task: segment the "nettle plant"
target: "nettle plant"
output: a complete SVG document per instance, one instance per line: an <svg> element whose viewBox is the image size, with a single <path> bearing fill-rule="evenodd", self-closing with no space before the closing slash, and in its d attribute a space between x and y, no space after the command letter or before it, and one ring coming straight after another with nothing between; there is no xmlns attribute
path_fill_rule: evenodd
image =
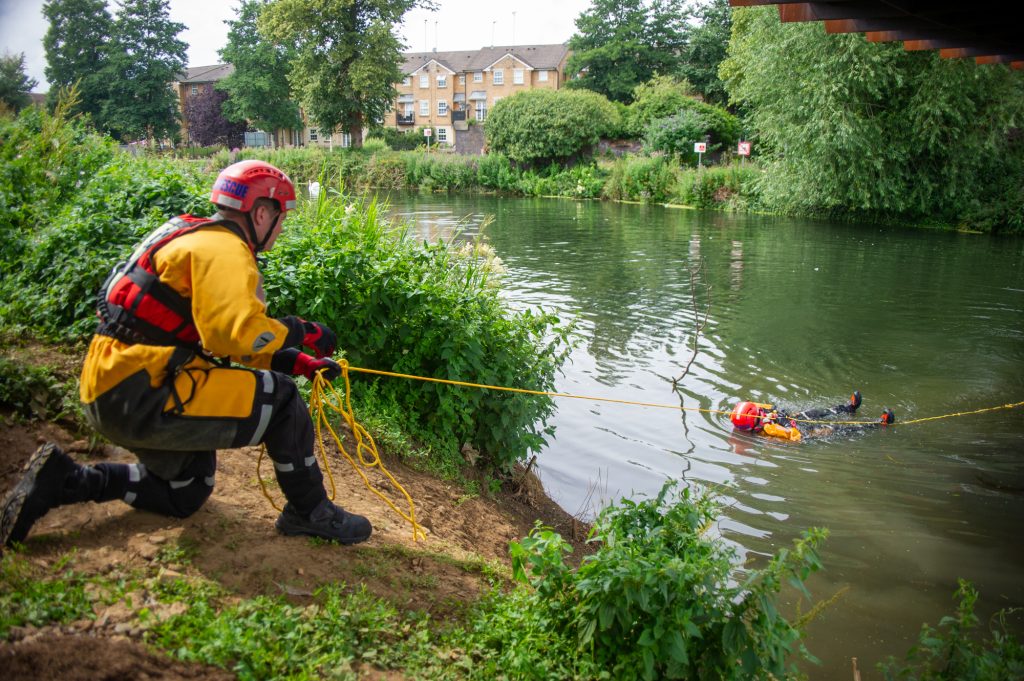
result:
<svg viewBox="0 0 1024 681"><path fill-rule="evenodd" d="M676 493L674 481L669 481L654 499L635 501L625 499L603 510L594 523L591 539L600 547L574 570L563 559L571 550L560 536L539 526L523 542L511 544L515 577L531 583L535 590L530 607L542 609L550 626L574 637L577 655L585 657L586 664L610 673L610 678L781 679L798 674L790 662L795 656L814 659L801 643L801 621L790 621L777 610L776 599L785 581L809 598L803 581L821 566L816 550L828 533L823 529L810 529L788 549L782 549L762 568L738 572L735 550L707 532L714 520L716 504L710 495L686 488Z"/></svg>
<svg viewBox="0 0 1024 681"><path fill-rule="evenodd" d="M302 205L267 261L266 286L273 314L288 312L327 323L339 336L339 347L353 366L452 380L544 391L553 390L555 374L568 354L571 332L554 315L534 310L513 311L490 280L495 275L482 259L459 255L450 242L421 242L385 218L377 201L361 202L331 190ZM468 442L482 453L481 466L503 472L544 444L553 407L551 397L484 390L388 377L375 378L353 373L353 394L372 394L375 401L403 414L400 420L411 439L436 447L430 457L450 459L449 471L461 465L460 447Z"/></svg>

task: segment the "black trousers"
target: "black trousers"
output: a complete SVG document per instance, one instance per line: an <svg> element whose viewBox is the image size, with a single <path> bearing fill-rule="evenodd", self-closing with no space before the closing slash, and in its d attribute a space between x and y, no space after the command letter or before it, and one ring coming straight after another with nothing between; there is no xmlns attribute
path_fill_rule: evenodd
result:
<svg viewBox="0 0 1024 681"><path fill-rule="evenodd" d="M117 444L131 450L139 459L139 464L101 464L82 474L82 481L70 481L66 501L122 499L134 507L176 517L186 517L197 511L211 494L214 484L217 449L265 444L279 484L288 502L300 514L308 514L326 497L322 475L314 455L314 430L312 420L292 378L276 372L234 368L194 367L181 372L175 383L178 395L172 395L172 386L150 387L148 374L141 370L84 407L87 419L95 429Z"/></svg>

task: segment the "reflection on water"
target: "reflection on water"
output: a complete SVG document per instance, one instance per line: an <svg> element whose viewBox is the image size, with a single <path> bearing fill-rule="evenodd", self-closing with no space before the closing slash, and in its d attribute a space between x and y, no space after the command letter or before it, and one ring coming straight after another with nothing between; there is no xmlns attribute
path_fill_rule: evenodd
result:
<svg viewBox="0 0 1024 681"><path fill-rule="evenodd" d="M1024 241L592 202L466 197L392 195L392 212L409 220L421 238L473 238L487 214L495 217L485 234L508 269L504 286L511 306L541 306L577 320L582 340L557 387L559 391L672 404L709 411L679 411L567 400L558 403L556 436L539 458L545 488L570 512L592 512L593 505L626 495L654 494L668 476L715 487L726 506L719 530L747 560L772 553L810 526L826 526L832 532L822 555L827 569L812 580L812 592L823 599L848 586L847 594L811 628L809 648L825 661L823 668L809 670L814 678L846 678L851 656L859 657L865 680L878 677L872 665L888 654L903 655L925 619L934 623L952 609L957 577L968 578L982 590L981 610L1024 605L1024 545L1019 538L1024 509L1024 419L1017 409L873 431L844 439L786 443L731 432L724 411L743 398L800 408L841 402L855 387L865 395L860 417L875 418L888 406L903 420L1024 400ZM695 316L688 271L703 259L712 307L696 359L676 395L669 384L691 357Z"/></svg>

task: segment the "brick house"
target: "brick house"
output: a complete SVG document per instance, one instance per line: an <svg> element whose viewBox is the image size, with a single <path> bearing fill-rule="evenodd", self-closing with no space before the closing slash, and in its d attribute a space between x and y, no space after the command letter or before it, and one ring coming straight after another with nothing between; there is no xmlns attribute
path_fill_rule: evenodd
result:
<svg viewBox="0 0 1024 681"><path fill-rule="evenodd" d="M407 77L395 86L399 92L392 110L385 117L383 125L407 131L429 126L436 132L434 142L442 145L455 146L457 134L470 132L471 122L485 124L488 109L498 101L517 92L539 88L558 89L564 85L564 73L569 51L566 44L526 45L511 47L491 47L473 51L406 53L402 71Z"/></svg>
<svg viewBox="0 0 1024 681"><path fill-rule="evenodd" d="M187 144L190 140L185 112L188 100L192 97L209 92L217 82L233 73L234 67L230 64L216 64L207 66L188 67L185 73L181 74L181 79L173 84L178 97L181 120L181 137ZM276 131L277 146L301 146L308 137L309 130L297 130L281 129ZM264 131L251 131L245 133L245 146L272 146L274 141L269 133Z"/></svg>

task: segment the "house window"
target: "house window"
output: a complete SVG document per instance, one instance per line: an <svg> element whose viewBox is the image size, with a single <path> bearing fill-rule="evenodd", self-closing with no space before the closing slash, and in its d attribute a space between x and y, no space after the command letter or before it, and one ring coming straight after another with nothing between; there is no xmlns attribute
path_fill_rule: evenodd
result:
<svg viewBox="0 0 1024 681"><path fill-rule="evenodd" d="M318 141L318 129L310 128L309 131L309 141L311 142Z"/></svg>
<svg viewBox="0 0 1024 681"><path fill-rule="evenodd" d="M404 86L411 86L411 76L407 76L403 79L402 84Z"/></svg>
<svg viewBox="0 0 1024 681"><path fill-rule="evenodd" d="M548 70L538 70L538 82L548 82Z"/></svg>
<svg viewBox="0 0 1024 681"><path fill-rule="evenodd" d="M447 74L437 74L437 88L447 88Z"/></svg>
<svg viewBox="0 0 1024 681"><path fill-rule="evenodd" d="M192 83L191 88L191 94L193 95L197 95L198 93L198 85Z"/></svg>
<svg viewBox="0 0 1024 681"><path fill-rule="evenodd" d="M419 78L419 86L421 89L425 89L429 88L429 76L426 74L421 74Z"/></svg>
<svg viewBox="0 0 1024 681"><path fill-rule="evenodd" d="M429 100L420 100L419 115L422 116L429 116Z"/></svg>
<svg viewBox="0 0 1024 681"><path fill-rule="evenodd" d="M466 78L465 74L460 74L458 78L459 85L465 85L466 83Z"/></svg>
<svg viewBox="0 0 1024 681"><path fill-rule="evenodd" d="M524 69L513 69L513 83L517 85L522 85L524 81Z"/></svg>
<svg viewBox="0 0 1024 681"><path fill-rule="evenodd" d="M404 114L407 116L412 116L414 113L414 105L410 102L404 103Z"/></svg>
<svg viewBox="0 0 1024 681"><path fill-rule="evenodd" d="M493 80L493 85L504 85L504 73L503 69L495 69L492 74Z"/></svg>
<svg viewBox="0 0 1024 681"><path fill-rule="evenodd" d="M481 122L485 121L486 117L487 111L486 105L484 101L478 101L476 104L475 113L475 117L477 121Z"/></svg>
<svg viewBox="0 0 1024 681"><path fill-rule="evenodd" d="M341 133L341 146L346 148L351 146L351 133Z"/></svg>
<svg viewBox="0 0 1024 681"><path fill-rule="evenodd" d="M448 127L436 127L437 139L438 143L448 143Z"/></svg>
<svg viewBox="0 0 1024 681"><path fill-rule="evenodd" d="M437 112L438 116L447 116L448 112L448 105L446 100L438 100L437 105Z"/></svg>
<svg viewBox="0 0 1024 681"><path fill-rule="evenodd" d="M473 73L473 82L475 83L479 83L483 82L483 73L479 71Z"/></svg>

